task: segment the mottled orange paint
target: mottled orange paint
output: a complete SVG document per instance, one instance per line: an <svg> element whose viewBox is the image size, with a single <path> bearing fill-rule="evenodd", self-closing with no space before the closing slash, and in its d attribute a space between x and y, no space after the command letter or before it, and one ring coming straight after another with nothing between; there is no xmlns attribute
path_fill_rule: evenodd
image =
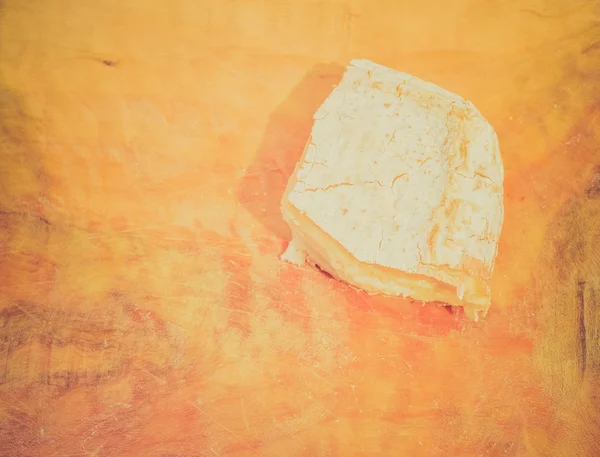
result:
<svg viewBox="0 0 600 457"><path fill-rule="evenodd" d="M0 456L398 456L600 456L600 401L595 390L600 381L600 192L599 3L588 0L569 2L531 0L499 2L267 0L57 2L5 0L0 13ZM468 322L461 311L404 299L368 296L310 267L300 268L278 260L291 235L279 212L280 197L310 134L312 114L332 89L351 58L367 58L432 81L473 101L497 130L505 166L505 220L492 284L494 305L483 323Z"/></svg>

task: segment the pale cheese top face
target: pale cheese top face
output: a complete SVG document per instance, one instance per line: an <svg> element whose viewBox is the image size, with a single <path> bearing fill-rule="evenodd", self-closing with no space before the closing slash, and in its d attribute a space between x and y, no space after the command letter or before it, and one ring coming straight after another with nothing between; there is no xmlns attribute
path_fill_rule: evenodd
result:
<svg viewBox="0 0 600 457"><path fill-rule="evenodd" d="M313 128L303 161L298 165L295 184L288 194L288 200L360 261L432 276L454 285L456 281L438 268L465 271L486 280L491 276L503 218L502 190L503 170L497 139L493 129L470 102L441 88L406 74L363 60L351 62L342 80L315 114Z"/></svg>

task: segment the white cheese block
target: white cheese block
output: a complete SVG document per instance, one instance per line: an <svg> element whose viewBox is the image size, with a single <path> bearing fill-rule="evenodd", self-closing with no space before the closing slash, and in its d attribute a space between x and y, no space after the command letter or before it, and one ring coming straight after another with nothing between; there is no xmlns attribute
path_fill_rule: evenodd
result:
<svg viewBox="0 0 600 457"><path fill-rule="evenodd" d="M490 283L503 219L503 168L496 134L490 125L470 102L435 85L366 60L354 60L348 67L341 81L315 114L312 132L282 199L282 214L292 230L293 239L282 258L295 263L311 262L337 278L372 293L406 296L423 301L433 301L464 307L467 315L474 319L486 314L490 304Z"/></svg>

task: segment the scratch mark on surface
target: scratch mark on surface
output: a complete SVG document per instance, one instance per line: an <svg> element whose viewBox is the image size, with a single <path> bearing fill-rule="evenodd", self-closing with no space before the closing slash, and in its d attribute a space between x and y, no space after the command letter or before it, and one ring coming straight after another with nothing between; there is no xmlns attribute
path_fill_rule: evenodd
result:
<svg viewBox="0 0 600 457"><path fill-rule="evenodd" d="M285 308L293 313L304 317L311 318L314 316L304 313L303 313L282 302L282 303L279 304L280 307Z"/></svg>
<svg viewBox="0 0 600 457"><path fill-rule="evenodd" d="M161 384L165 384L166 382L165 380L158 377L153 374L148 370L145 368L141 366L137 365L137 369L138 368L146 373L152 377L153 379ZM102 356L103 352L103 350L101 354Z"/></svg>
<svg viewBox="0 0 600 457"><path fill-rule="evenodd" d="M325 412L337 420L340 418L324 406L319 402L314 399L311 395L305 393L304 395L310 400L314 403L321 407L324 412Z"/></svg>
<svg viewBox="0 0 600 457"><path fill-rule="evenodd" d="M561 13L551 14L547 14L541 13L533 9L523 8L519 10L520 12L532 15L537 17L541 19L563 19L581 10L581 7L576 7L570 10Z"/></svg>
<svg viewBox="0 0 600 457"><path fill-rule="evenodd" d="M249 450L251 450L255 455L260 455L258 452L248 445L245 441L229 428L215 420L215 419L196 405L194 403L190 402L193 408L194 408L210 420L215 424L230 434L242 443L245 443Z"/></svg>
<svg viewBox="0 0 600 457"><path fill-rule="evenodd" d="M322 380L323 381L330 386L335 388L335 385L333 384L325 378L317 373L313 370L309 368L308 370L315 376Z"/></svg>
<svg viewBox="0 0 600 457"><path fill-rule="evenodd" d="M438 336L436 336L420 335L415 333L397 332L393 332L394 335L396 335L419 340L428 341L434 341L438 340L438 341L442 338ZM445 317L438 320L440 320L445 322L446 321Z"/></svg>
<svg viewBox="0 0 600 457"><path fill-rule="evenodd" d="M25 403L13 395L7 392L4 393L14 401L20 404L23 408L23 409L27 410L30 415L33 415L34 413L33 409Z"/></svg>
<svg viewBox="0 0 600 457"><path fill-rule="evenodd" d="M246 428L246 430L250 433L249 425L247 419L243 396L243 393L240 393L241 409L242 407L243 418Z"/></svg>
<svg viewBox="0 0 600 457"><path fill-rule="evenodd" d="M27 219L31 220L32 219L42 223L48 226L52 225L52 223L47 219L40 216L34 215L26 212L12 211L8 211L0 210L0 215L12 216L16 216L19 217L23 219Z"/></svg>
<svg viewBox="0 0 600 457"><path fill-rule="evenodd" d="M597 41L589 45L583 49L582 49L581 53L584 54L586 54L593 50L600 49L600 41Z"/></svg>
<svg viewBox="0 0 600 457"><path fill-rule="evenodd" d="M369 312L365 314L375 314L375 311L371 304L367 299L361 292L360 294L359 292L358 297L362 299L362 301L366 304L369 309ZM354 357L351 361L351 362L355 361L358 357L359 356L354 356Z"/></svg>
<svg viewBox="0 0 600 457"><path fill-rule="evenodd" d="M140 231L151 230L155 230L159 227L155 225L150 225L152 226L139 227L127 229L120 230L116 233L128 233Z"/></svg>
<svg viewBox="0 0 600 457"><path fill-rule="evenodd" d="M228 311L242 313L250 315L254 314L254 312L241 309L237 309L229 307L223 307L223 309L230 310Z"/></svg>
<svg viewBox="0 0 600 457"><path fill-rule="evenodd" d="M15 307L28 317L38 323L41 324L43 323L41 319L40 319L36 316L28 311L20 304L16 304Z"/></svg>
<svg viewBox="0 0 600 457"><path fill-rule="evenodd" d="M27 429L31 429L32 428L32 424L28 424L24 422L16 417L12 416L10 420L20 424Z"/></svg>
<svg viewBox="0 0 600 457"><path fill-rule="evenodd" d="M587 357L587 345L586 338L585 315L585 287L586 283L583 281L579 281L577 291L577 296L579 311L579 335L581 355L580 360L581 369L582 375L586 371Z"/></svg>
<svg viewBox="0 0 600 457"><path fill-rule="evenodd" d="M5 289L17 287L21 287L28 286L46 284L50 284L58 282L57 280L50 280L48 281L43 281L33 282L18 284L9 285L0 287L0 290Z"/></svg>
<svg viewBox="0 0 600 457"><path fill-rule="evenodd" d="M589 198L596 198L600 197L600 167L597 167L596 171L594 175L591 180L591 181L586 190L586 196Z"/></svg>

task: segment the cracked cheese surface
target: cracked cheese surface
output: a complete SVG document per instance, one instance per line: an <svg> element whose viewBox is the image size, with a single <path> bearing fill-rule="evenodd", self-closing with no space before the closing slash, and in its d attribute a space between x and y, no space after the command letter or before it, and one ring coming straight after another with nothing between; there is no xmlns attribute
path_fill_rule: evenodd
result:
<svg viewBox="0 0 600 457"><path fill-rule="evenodd" d="M496 134L490 125L470 102L437 86L414 77L364 60L354 60L348 67L342 80L314 115L314 125L304 153L288 186L282 207L288 223L295 219L293 230L296 240L303 227L288 209L290 205L333 239L358 262L426 277L454 287L459 301L477 302L484 313L489 305L489 286L503 219L503 168ZM364 286L339 270L346 267L342 264L324 269L358 286ZM293 249L297 251L309 250L306 241L295 240ZM327 246L321 246L318 253L312 246L313 255L323 256ZM419 294L408 290L409 295Z"/></svg>

